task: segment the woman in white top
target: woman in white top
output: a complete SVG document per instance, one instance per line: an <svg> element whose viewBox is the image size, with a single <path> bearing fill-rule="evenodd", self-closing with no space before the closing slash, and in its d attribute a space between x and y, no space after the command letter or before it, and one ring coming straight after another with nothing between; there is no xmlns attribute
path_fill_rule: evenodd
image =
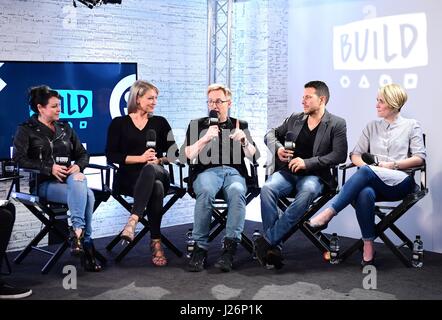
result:
<svg viewBox="0 0 442 320"><path fill-rule="evenodd" d="M422 130L418 122L412 119L405 119L400 115L400 111L407 99L407 95L403 88L396 84L389 84L379 89L376 107L378 116L383 119L370 122L363 131L356 146L350 154L351 162L360 168L344 185L341 191L332 200L329 207L312 219L308 224L313 232L325 229L331 219L348 205L353 202L364 243L362 266L373 264L374 260L373 242L376 237L375 230L375 216L374 211L375 201L395 201L400 200L413 191L415 186L413 178L401 170L421 165L424 163L426 155ZM362 156L365 152L377 157L377 165L369 165L363 161Z"/></svg>

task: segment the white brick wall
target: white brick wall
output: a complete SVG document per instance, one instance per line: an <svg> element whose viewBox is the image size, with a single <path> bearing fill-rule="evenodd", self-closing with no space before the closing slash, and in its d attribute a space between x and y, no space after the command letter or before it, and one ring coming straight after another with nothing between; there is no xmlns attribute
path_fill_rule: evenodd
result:
<svg viewBox="0 0 442 320"><path fill-rule="evenodd" d="M268 20L272 22L268 24L269 28L268 61L268 107L267 128L269 129L279 125L294 110L288 110L287 92L288 64L288 4L287 0L274 0L268 11ZM290 88L290 90L301 90L298 88Z"/></svg>
<svg viewBox="0 0 442 320"><path fill-rule="evenodd" d="M234 95L235 107L240 110L232 110L232 115L238 115L248 121L254 138L261 152L260 164L264 164L267 159L267 148L263 143L264 136L268 129L280 124L287 114L287 57L288 45L287 41L288 7L287 0L251 0L236 3L234 10L233 28L232 87ZM254 211L256 220L260 220L260 210L258 205L248 211ZM262 185L264 178L264 170L261 166L259 170L260 181Z"/></svg>
<svg viewBox="0 0 442 320"><path fill-rule="evenodd" d="M160 88L160 94L157 113L165 116L171 124L178 143L182 143L187 125L190 120L206 113L205 96L207 67L206 63L207 7L206 0L124 0L122 5L105 5L91 10L79 3L77 9L73 8L71 0L0 0L0 60L87 61L106 61L137 62L139 77L153 82ZM234 4L234 27L232 67L232 84L234 103L232 114L248 121L254 137L264 151L262 141L267 128L279 123L286 115L287 90L286 86L287 70L287 0L251 0ZM94 216L94 237L101 237L118 233L129 214L114 201L109 201L100 205ZM41 224L24 208L19 208L9 250L19 250L40 230ZM193 200L186 195L184 200L180 200L164 217L162 225L172 225L193 222ZM259 208L252 208L259 216Z"/></svg>

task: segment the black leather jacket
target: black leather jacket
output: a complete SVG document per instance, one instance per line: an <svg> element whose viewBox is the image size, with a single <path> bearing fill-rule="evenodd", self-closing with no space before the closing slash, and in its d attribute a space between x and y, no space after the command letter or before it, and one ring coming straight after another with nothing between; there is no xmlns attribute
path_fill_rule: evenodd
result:
<svg viewBox="0 0 442 320"><path fill-rule="evenodd" d="M21 168L39 169L41 173L38 178L40 182L56 178L52 174L52 167L54 163L70 166L66 163L72 161L79 166L82 172L89 162L89 155L81 143L77 135L67 122L61 121L54 122L55 129L55 133L37 119L37 114L18 126L14 139L13 158ZM31 187L33 187L33 182L31 181Z"/></svg>

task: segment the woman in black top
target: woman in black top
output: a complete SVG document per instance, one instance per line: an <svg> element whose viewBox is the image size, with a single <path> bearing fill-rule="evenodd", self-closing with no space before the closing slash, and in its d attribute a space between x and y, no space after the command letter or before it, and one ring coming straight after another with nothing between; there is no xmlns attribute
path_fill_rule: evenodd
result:
<svg viewBox="0 0 442 320"><path fill-rule="evenodd" d="M95 272L101 271L101 265L95 260L95 250L91 236L92 232L92 217L95 199L93 191L87 187L86 177L82 172L89 163L89 156L75 132L68 123L60 120L60 96L58 92L44 85L32 88L29 93L29 105L35 113L32 117L18 127L14 139L14 150L13 157L20 167L41 170L38 179L40 185L36 186L35 181L30 181L31 192L38 187L37 194L48 201L68 204L72 224L71 235L71 252L85 258L85 270Z"/></svg>
<svg viewBox="0 0 442 320"><path fill-rule="evenodd" d="M169 174L162 165L168 163L168 157L176 157L177 148L170 125L165 118L152 115L157 102L158 88L152 84L138 79L131 87L128 102L128 115L113 119L108 131L106 154L108 161L119 164L119 168L113 184L114 191L120 194L131 196L135 199L131 215L121 235L123 239L129 242L133 241L136 225L146 210L150 223L152 259L153 264L157 266L165 266L167 262L161 243L161 235L160 230L162 215L163 199L170 184Z"/></svg>

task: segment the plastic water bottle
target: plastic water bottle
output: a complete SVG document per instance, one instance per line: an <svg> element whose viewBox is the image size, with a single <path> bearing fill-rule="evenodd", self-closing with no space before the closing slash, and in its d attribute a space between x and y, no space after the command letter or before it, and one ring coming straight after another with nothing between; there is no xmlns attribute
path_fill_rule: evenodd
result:
<svg viewBox="0 0 442 320"><path fill-rule="evenodd" d="M339 239L336 233L333 233L330 239L330 263L333 264L338 264L339 262L339 249L340 251L339 244Z"/></svg>
<svg viewBox="0 0 442 320"><path fill-rule="evenodd" d="M423 266L423 242L421 239L420 235L417 235L416 238L413 243L412 262L412 266L416 268L419 268Z"/></svg>
<svg viewBox="0 0 442 320"><path fill-rule="evenodd" d="M261 236L261 235L258 229L255 229L252 235L253 244L255 244L256 239ZM256 253L256 249L254 248L252 257L255 261L257 258Z"/></svg>
<svg viewBox="0 0 442 320"><path fill-rule="evenodd" d="M186 251L187 249L186 257L190 259L194 250L195 246L195 241L193 240L192 233L193 229L191 228L189 228L187 233L186 234L187 239L186 242Z"/></svg>

